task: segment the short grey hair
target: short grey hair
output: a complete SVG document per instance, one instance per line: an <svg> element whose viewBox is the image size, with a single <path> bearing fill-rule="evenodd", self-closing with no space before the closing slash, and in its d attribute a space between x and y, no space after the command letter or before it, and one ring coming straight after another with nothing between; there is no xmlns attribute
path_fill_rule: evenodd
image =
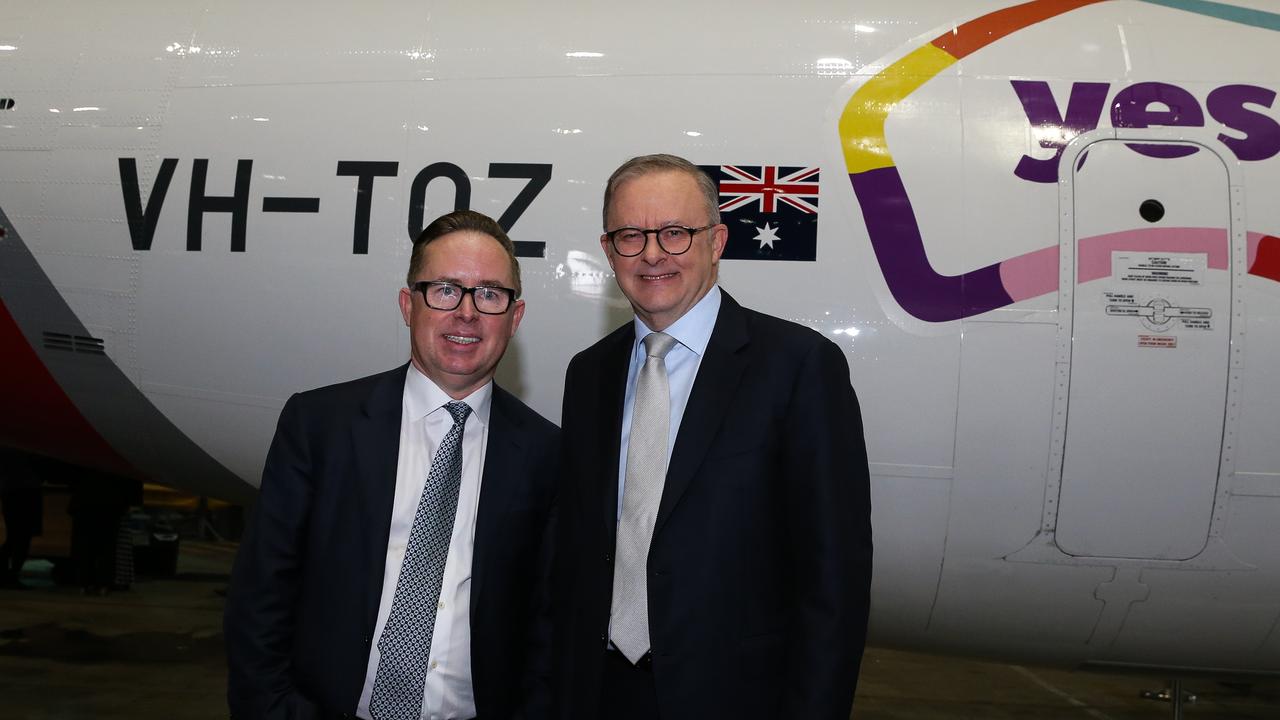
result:
<svg viewBox="0 0 1280 720"><path fill-rule="evenodd" d="M637 177L654 173L675 171L686 173L695 180L702 195L708 218L708 223L712 225L720 224L719 203L719 190L715 181L704 171L689 161L681 157L669 154L651 154L632 158L624 163L614 171L607 182L604 194L602 217L602 228L608 232L608 215L614 193L621 184Z"/></svg>

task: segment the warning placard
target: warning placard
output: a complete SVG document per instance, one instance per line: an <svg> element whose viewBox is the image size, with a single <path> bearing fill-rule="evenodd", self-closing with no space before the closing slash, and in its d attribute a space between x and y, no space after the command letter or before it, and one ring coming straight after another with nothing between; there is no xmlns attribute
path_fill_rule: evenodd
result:
<svg viewBox="0 0 1280 720"><path fill-rule="evenodd" d="M1138 335L1138 347L1165 348L1177 348L1177 336L1152 335Z"/></svg>
<svg viewBox="0 0 1280 720"><path fill-rule="evenodd" d="M1207 253L1170 254L1140 253L1129 251L1112 251L1112 274L1114 279L1127 282L1150 284L1183 285L1202 285L1207 264Z"/></svg>

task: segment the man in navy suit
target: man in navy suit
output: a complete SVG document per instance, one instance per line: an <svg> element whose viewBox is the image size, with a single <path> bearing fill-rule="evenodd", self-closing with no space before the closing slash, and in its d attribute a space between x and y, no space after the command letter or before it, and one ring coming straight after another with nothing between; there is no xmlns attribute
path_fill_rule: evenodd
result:
<svg viewBox="0 0 1280 720"><path fill-rule="evenodd" d="M229 669L228 698L234 718L487 718L542 717L549 711L548 523L556 489L559 432L556 427L492 382L495 369L524 314L518 266L511 241L493 219L461 210L435 220L415 241L406 287L399 291L399 306L411 336L411 362L391 371L293 396L284 407L266 465L250 528L237 557L226 609L225 632Z"/></svg>
<svg viewBox="0 0 1280 720"><path fill-rule="evenodd" d="M562 718L847 720L850 713L865 638L871 566L868 471L859 409L843 351L813 330L742 307L716 285L718 264L729 230L719 222L717 187L698 167L671 155L633 158L615 171L606 188L601 246L636 317L573 359L567 372L562 425L567 442L557 524L555 617L556 685ZM803 287L785 286L779 292L804 293Z"/></svg>

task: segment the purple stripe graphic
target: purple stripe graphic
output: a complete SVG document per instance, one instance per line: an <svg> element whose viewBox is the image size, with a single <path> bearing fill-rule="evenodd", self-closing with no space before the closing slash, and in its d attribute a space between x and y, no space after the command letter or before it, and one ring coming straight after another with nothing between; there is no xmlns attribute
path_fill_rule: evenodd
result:
<svg viewBox="0 0 1280 720"><path fill-rule="evenodd" d="M1009 305L1014 301L1002 286L999 263L954 276L940 275L930 264L910 201L896 167L886 167L849 175L851 183L861 205L869 236L887 285L898 304L914 317L929 322L941 322L959 319Z"/></svg>

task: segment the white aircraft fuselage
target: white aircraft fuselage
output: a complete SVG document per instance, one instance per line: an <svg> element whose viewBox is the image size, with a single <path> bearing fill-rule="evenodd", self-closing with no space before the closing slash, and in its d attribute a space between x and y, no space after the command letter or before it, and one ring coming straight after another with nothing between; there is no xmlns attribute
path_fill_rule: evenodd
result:
<svg viewBox="0 0 1280 720"><path fill-rule="evenodd" d="M875 554L872 643L1071 666L1280 673L1280 57L1280 8L1261 0L1036 0L742 4L438 2L96 3L11 0L0 13L0 391L0 445L235 500L251 500L280 408L291 393L406 363L409 340L396 306L414 234L438 214L466 206L499 218L520 248L527 312L497 380L555 421L568 358L632 316L600 250L602 188L610 170L632 155L671 151L706 167L720 183L723 220L732 229L719 283L745 305L811 326L843 347L862 406L871 465Z"/></svg>

